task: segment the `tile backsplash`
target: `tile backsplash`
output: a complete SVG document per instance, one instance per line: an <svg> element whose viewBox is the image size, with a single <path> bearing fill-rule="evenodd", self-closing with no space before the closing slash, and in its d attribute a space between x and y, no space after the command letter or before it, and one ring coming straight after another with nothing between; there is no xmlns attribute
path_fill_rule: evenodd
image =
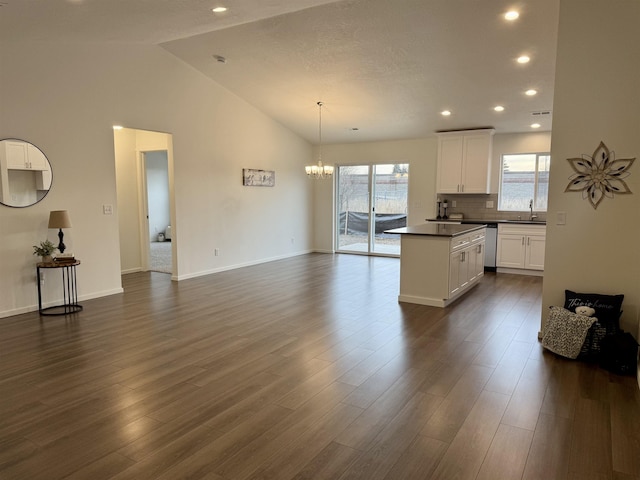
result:
<svg viewBox="0 0 640 480"><path fill-rule="evenodd" d="M529 210L520 212L508 211L498 211L498 194L439 194L438 197L441 201L447 200L449 207L446 214L457 213L462 213L464 218L485 220L509 220L528 219L530 214ZM534 215L537 215L538 220L546 220L547 212L536 212L534 209ZM487 202L493 202L493 208L487 208ZM456 201L456 207L452 206L452 201ZM433 217L437 217L437 211Z"/></svg>

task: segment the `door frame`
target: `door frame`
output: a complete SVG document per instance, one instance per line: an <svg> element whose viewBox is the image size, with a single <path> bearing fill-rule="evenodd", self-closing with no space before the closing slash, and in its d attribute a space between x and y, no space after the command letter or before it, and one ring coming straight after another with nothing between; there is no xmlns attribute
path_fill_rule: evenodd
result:
<svg viewBox="0 0 640 480"><path fill-rule="evenodd" d="M149 220L148 193L146 169L146 162L145 155L146 151L136 150L138 189L138 206L139 230L141 261L141 267L142 271L149 271L150 267L150 251Z"/></svg>
<svg viewBox="0 0 640 480"><path fill-rule="evenodd" d="M167 151L169 211L171 230L171 255L172 259L171 280L179 281L178 262L178 249L179 231L176 210L173 144L173 137L171 133L125 127L114 129L114 139L116 139L116 130L125 130L126 140L123 140L122 149L116 148L115 157L116 177L118 177L119 164L131 166L127 177L126 196L128 203L121 204L119 195L118 205L120 209L127 209L130 213L136 212L136 218L128 221L127 226L133 237L133 233L137 228L138 242L134 242L131 246L136 245L135 252L135 262L131 262L126 271L121 273L132 273L138 271L148 271L150 266L149 221L147 217L148 209L148 189L146 183L146 172L144 152L161 151ZM128 238L123 238L122 225L119 225L120 248ZM118 147L118 141L114 140Z"/></svg>
<svg viewBox="0 0 640 480"><path fill-rule="evenodd" d="M360 255L391 257L397 258L400 254L382 252L374 250L375 242L375 217L377 205L375 204L376 194L376 177L380 175L377 171L378 167L385 165L395 165L399 163L383 162L378 163L368 163L338 164L336 170L336 177L334 203L335 207L334 212L334 251L338 253L344 253ZM367 188L368 221L367 222L367 251L348 250L340 248L340 230L339 226L340 206L339 198L340 192L340 170L344 167L367 167L368 171ZM408 190L407 192L407 209L408 207ZM408 161L401 164L409 165Z"/></svg>

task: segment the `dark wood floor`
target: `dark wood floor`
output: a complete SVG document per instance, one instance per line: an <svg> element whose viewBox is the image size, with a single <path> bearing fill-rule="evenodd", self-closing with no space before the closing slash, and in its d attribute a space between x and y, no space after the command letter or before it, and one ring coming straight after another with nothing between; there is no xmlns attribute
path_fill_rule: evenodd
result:
<svg viewBox="0 0 640 480"><path fill-rule="evenodd" d="M634 378L614 376L592 365L560 359L541 349L537 339L541 302L541 280L536 277L488 274L466 298L445 309L398 303L399 261L391 258L313 254L175 283L161 273L125 275L125 294L84 302L85 311L70 317L40 319L36 313L0 319L0 479L72 479L368 479L507 479L640 480L640 395Z"/></svg>

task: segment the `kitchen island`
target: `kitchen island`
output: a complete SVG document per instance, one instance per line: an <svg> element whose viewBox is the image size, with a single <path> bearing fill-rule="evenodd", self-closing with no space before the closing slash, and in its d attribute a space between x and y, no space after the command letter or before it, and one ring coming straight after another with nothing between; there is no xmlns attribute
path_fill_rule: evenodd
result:
<svg viewBox="0 0 640 480"><path fill-rule="evenodd" d="M398 301L440 307L445 307L465 293L484 276L484 249L486 230L485 225L442 224L423 224L390 230L384 233L401 234L401 243L400 292Z"/></svg>

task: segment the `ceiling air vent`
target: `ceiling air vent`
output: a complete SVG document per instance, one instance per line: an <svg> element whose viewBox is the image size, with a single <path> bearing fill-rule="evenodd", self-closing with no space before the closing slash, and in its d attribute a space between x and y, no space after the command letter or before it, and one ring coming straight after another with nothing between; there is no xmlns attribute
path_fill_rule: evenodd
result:
<svg viewBox="0 0 640 480"><path fill-rule="evenodd" d="M532 116L537 118L551 115L551 110L540 110L542 111L537 111L531 112L531 114Z"/></svg>

